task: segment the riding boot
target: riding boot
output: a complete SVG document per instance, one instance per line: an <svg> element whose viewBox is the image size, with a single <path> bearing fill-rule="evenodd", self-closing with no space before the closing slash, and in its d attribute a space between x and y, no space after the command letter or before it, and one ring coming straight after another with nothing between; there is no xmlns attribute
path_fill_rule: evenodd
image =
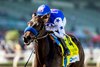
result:
<svg viewBox="0 0 100 67"><path fill-rule="evenodd" d="M64 49L64 55L70 55L70 51L69 51L68 47L67 47L65 42L63 38L62 40L60 37L60 41Z"/></svg>

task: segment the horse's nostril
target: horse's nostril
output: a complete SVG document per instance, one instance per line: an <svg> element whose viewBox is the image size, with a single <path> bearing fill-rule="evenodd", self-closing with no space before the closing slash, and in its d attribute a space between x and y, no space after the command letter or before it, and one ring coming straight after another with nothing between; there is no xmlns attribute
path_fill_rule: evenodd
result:
<svg viewBox="0 0 100 67"><path fill-rule="evenodd" d="M23 37L24 42L27 43L28 43L28 42L27 38Z"/></svg>
<svg viewBox="0 0 100 67"><path fill-rule="evenodd" d="M23 39L24 43L30 43L28 42L32 39L31 38L30 36L23 36Z"/></svg>
<svg viewBox="0 0 100 67"><path fill-rule="evenodd" d="M30 40L32 38L29 36L27 36L27 39Z"/></svg>

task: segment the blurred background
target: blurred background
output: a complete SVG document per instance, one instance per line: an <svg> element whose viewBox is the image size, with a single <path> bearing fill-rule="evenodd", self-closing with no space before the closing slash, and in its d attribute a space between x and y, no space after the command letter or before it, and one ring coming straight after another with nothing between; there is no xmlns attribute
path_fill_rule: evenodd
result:
<svg viewBox="0 0 100 67"><path fill-rule="evenodd" d="M0 0L0 67L23 67L28 58L31 53L31 51L33 47L33 45L27 46L24 45L22 39L23 31L27 25L27 23L31 18L33 12L35 12L39 5L40 6L42 4L47 4L52 8L57 8L62 10L67 19L67 23L65 27L66 31L66 33L71 33L75 35L80 41L81 42L84 49L85 55L85 67L100 67L100 31L100 0ZM30 62L28 65L28 67L32 66L31 65L32 60L30 60Z"/></svg>

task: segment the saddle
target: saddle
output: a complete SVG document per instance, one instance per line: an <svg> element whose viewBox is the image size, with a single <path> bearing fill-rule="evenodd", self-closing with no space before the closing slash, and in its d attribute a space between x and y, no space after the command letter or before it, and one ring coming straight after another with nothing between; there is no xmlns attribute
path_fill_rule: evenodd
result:
<svg viewBox="0 0 100 67"><path fill-rule="evenodd" d="M57 37L55 35L51 34L52 38L57 44L61 49L62 53L63 60L62 61L62 66L64 66L64 67L70 64L71 63L75 63L73 62L79 61L79 50L75 42L73 42L72 37L68 35L67 34L65 38L64 38L66 45L68 48L70 52L70 55L66 56L64 54L64 49L61 43Z"/></svg>

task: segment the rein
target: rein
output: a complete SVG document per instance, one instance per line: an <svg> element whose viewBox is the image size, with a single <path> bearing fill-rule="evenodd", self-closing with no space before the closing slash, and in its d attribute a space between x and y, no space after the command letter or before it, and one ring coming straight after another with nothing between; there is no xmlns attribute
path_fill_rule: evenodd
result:
<svg viewBox="0 0 100 67"><path fill-rule="evenodd" d="M39 24L38 26L38 24L33 26L34 25L30 26L34 28L37 30L38 34L36 36L32 35L34 36L31 36L31 38L30 42L34 41L36 45L35 48L36 52L35 50L37 60L39 63L41 67L42 64L39 57L38 48L38 40L46 37L50 34L46 32L45 31L45 27L43 23ZM25 67L26 67L27 64L30 58L29 56L29 58L26 64L25 63ZM30 56L31 56L33 52L33 49L32 52ZM28 30L29 32L30 30L31 29ZM27 32L27 30L25 31ZM34 32L34 31L33 30L33 32Z"/></svg>
<svg viewBox="0 0 100 67"><path fill-rule="evenodd" d="M50 34L46 34L46 35L38 37L31 37L35 39L34 40L42 39L48 36Z"/></svg>
<svg viewBox="0 0 100 67"><path fill-rule="evenodd" d="M45 35L40 37L35 37L34 41L37 47L35 47L36 52L34 53L36 53L36 57L38 61L40 64L41 65L42 65L39 58L38 49L38 39L40 39L44 38L48 36L48 34Z"/></svg>
<svg viewBox="0 0 100 67"><path fill-rule="evenodd" d="M44 32L42 32L45 28L46 27L42 24L38 31L39 32L37 36L33 36L31 39L33 40L34 38L34 41L37 47L35 47L36 52L36 56L38 63L39 61L40 67L42 65L40 59L39 60L38 48L38 40L41 39L46 38L49 34L45 32L45 33L47 34L43 34ZM41 35L42 35L42 36L41 37Z"/></svg>
<svg viewBox="0 0 100 67"><path fill-rule="evenodd" d="M35 50L36 57L38 61L40 64L41 65L42 65L39 58L38 49L38 40L36 38L34 41L36 45L35 49L36 51Z"/></svg>

